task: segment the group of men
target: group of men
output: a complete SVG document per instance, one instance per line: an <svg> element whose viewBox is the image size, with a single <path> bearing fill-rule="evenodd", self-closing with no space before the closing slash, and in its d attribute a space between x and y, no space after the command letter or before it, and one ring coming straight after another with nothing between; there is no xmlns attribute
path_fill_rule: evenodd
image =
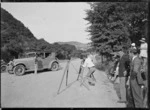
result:
<svg viewBox="0 0 150 110"><path fill-rule="evenodd" d="M148 79L147 72L147 44L144 37L140 40L141 41L141 45L140 48L136 47L134 42L131 46L131 49L129 50L125 47L122 48L122 52L120 52L120 56L119 65L118 75L120 80L120 96L121 96L119 101L117 102L122 103L130 103L128 102L127 91L127 87L129 88L131 96L133 100L133 104L135 108L138 108L147 107L147 77ZM143 89L146 91L144 95L143 94Z"/></svg>
<svg viewBox="0 0 150 110"><path fill-rule="evenodd" d="M140 48L136 47L135 43L132 43L131 47L129 50L127 47L123 47L122 49L123 50L119 52L119 61L116 68L117 68L117 75L119 79L120 91L120 100L117 102L120 103L124 103L128 104L129 103L129 99L127 94L127 90L129 89L130 95L132 98L133 102L133 106L136 108L140 108L147 107L147 85L147 78L148 80L147 71L147 44L145 40L145 38L143 38L140 40L141 44ZM93 55L91 54L89 54L82 65L83 68L88 67L89 69L89 70L84 80L87 79L90 85L95 85L95 81L96 81L93 74L95 71L95 65L93 62ZM143 96L143 89L145 90L145 94ZM144 79L143 77L144 75Z"/></svg>

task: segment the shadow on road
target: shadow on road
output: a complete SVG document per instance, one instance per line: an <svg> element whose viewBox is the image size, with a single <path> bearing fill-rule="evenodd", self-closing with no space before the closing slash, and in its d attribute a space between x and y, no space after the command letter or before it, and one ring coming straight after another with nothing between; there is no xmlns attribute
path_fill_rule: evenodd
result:
<svg viewBox="0 0 150 110"><path fill-rule="evenodd" d="M121 98L120 94L120 90L119 85L118 83L114 83L113 86L116 92L118 97Z"/></svg>
<svg viewBox="0 0 150 110"><path fill-rule="evenodd" d="M126 105L127 108L134 108L133 100L129 89L128 88L126 92L127 94L127 99L128 103ZM114 88L116 92L118 97L120 98L121 96L120 95L120 91L119 84L117 83L112 84L114 85Z"/></svg>
<svg viewBox="0 0 150 110"><path fill-rule="evenodd" d="M46 69L42 70L38 70L37 74L40 74L46 72L53 72L53 71ZM35 72L33 71L29 71L31 72L27 72L23 75L27 75L33 73ZM62 70L64 68L60 67L57 71Z"/></svg>

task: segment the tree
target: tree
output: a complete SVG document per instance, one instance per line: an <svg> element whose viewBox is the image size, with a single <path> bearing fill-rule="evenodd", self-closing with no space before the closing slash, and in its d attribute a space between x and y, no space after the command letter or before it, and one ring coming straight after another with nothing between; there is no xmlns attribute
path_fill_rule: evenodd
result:
<svg viewBox="0 0 150 110"><path fill-rule="evenodd" d="M89 3L92 9L86 10L87 18L86 16L85 20L89 21L90 26L87 29L91 36L92 46L103 55L109 56L110 53L116 51L120 50L122 46L126 46L129 47L131 43L131 42L135 42L138 46L139 44L139 39L141 39L141 37L146 37L145 33L146 29L144 28L146 24L146 23L142 21L145 19L147 19L148 11L148 3L146 2L100 2L98 2L93 3Z"/></svg>

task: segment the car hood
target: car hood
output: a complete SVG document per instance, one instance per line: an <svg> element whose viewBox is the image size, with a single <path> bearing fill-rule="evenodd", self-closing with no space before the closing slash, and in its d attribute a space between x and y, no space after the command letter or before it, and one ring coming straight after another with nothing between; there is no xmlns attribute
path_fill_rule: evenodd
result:
<svg viewBox="0 0 150 110"><path fill-rule="evenodd" d="M34 57L30 57L32 58L26 58L16 59L12 60L15 62L26 61L28 61L36 58Z"/></svg>

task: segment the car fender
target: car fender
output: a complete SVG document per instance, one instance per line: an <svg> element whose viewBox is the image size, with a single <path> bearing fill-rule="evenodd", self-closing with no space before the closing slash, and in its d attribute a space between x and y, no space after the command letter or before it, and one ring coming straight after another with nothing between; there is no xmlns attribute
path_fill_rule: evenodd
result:
<svg viewBox="0 0 150 110"><path fill-rule="evenodd" d="M55 62L59 64L60 63L56 60L52 60L49 64L48 68L51 68L52 63Z"/></svg>
<svg viewBox="0 0 150 110"><path fill-rule="evenodd" d="M13 68L17 66L18 65L22 65L26 68L24 69L27 69L27 65L23 63L16 63L13 67Z"/></svg>

